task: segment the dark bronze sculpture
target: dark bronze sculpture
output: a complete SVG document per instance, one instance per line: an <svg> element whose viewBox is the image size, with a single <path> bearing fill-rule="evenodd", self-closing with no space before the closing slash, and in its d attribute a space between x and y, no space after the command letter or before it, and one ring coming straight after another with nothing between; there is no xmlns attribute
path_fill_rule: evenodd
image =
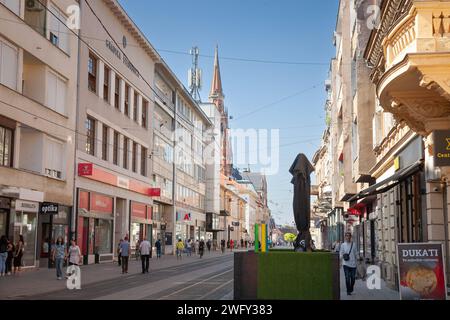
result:
<svg viewBox="0 0 450 320"><path fill-rule="evenodd" d="M289 171L293 176L291 182L294 186L293 208L294 212L294 217L297 229L299 233L294 243L294 251L311 251L311 236L309 231L310 227L310 187L311 189L310 175L315 169L304 154L299 154L296 158Z"/></svg>

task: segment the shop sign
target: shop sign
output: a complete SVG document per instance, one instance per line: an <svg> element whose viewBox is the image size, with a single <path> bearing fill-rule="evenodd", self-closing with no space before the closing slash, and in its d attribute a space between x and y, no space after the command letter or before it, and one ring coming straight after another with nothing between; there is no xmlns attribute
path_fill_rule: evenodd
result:
<svg viewBox="0 0 450 320"><path fill-rule="evenodd" d="M111 214L113 210L113 198L94 193L91 193L90 210L102 213L107 213Z"/></svg>
<svg viewBox="0 0 450 320"><path fill-rule="evenodd" d="M239 222L234 222L233 220L232 225L235 226L239 226Z"/></svg>
<svg viewBox="0 0 450 320"><path fill-rule="evenodd" d="M93 172L93 164L91 163L79 163L78 166L78 175L81 176L92 176Z"/></svg>
<svg viewBox="0 0 450 320"><path fill-rule="evenodd" d="M141 203L136 202L132 201L131 206L132 216L135 217L139 218L146 219L146 205Z"/></svg>
<svg viewBox="0 0 450 320"><path fill-rule="evenodd" d="M160 197L161 195L161 189L159 188L149 188L149 193L148 195L152 197Z"/></svg>
<svg viewBox="0 0 450 320"><path fill-rule="evenodd" d="M446 300L447 296L445 266L442 247L441 243L412 243L408 244L397 244L398 259L400 298L402 300Z"/></svg>
<svg viewBox="0 0 450 320"><path fill-rule="evenodd" d="M129 179L122 177L118 176L117 179L117 186L125 189L129 189L129 185L130 183Z"/></svg>
<svg viewBox="0 0 450 320"><path fill-rule="evenodd" d="M39 213L42 214L56 214L56 216L59 212L59 205L60 204L56 203L45 202L40 205Z"/></svg>
<svg viewBox="0 0 450 320"><path fill-rule="evenodd" d="M191 213L185 213L177 212L177 221L191 221L192 219Z"/></svg>
<svg viewBox="0 0 450 320"><path fill-rule="evenodd" d="M16 205L15 209L18 211L22 211L29 212L38 213L39 209L39 203L20 200L16 200Z"/></svg>
<svg viewBox="0 0 450 320"><path fill-rule="evenodd" d="M439 130L433 132L433 139L434 145L433 149L434 161L434 165L440 167L450 166L450 130Z"/></svg>

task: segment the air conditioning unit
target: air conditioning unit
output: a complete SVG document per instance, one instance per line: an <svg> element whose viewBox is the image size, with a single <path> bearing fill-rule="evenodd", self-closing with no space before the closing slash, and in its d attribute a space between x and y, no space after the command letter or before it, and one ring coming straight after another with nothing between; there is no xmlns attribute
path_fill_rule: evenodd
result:
<svg viewBox="0 0 450 320"><path fill-rule="evenodd" d="M29 11L42 11L44 9L42 5L36 0L26 0L26 10Z"/></svg>

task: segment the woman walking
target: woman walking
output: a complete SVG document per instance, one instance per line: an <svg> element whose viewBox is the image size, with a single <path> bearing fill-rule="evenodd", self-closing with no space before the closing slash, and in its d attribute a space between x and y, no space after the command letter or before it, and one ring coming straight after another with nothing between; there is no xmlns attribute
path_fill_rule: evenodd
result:
<svg viewBox="0 0 450 320"><path fill-rule="evenodd" d="M6 262L6 269L7 275L11 275L12 271L13 260L14 256L14 245L12 241L8 240L8 244L7 249L8 256Z"/></svg>
<svg viewBox="0 0 450 320"><path fill-rule="evenodd" d="M16 274L16 272L21 272L22 263L22 259L24 250L24 242L23 235L19 235L19 240L16 246L15 245L14 261L13 259L14 269L14 274Z"/></svg>
<svg viewBox="0 0 450 320"><path fill-rule="evenodd" d="M58 280L62 280L63 271L63 264L67 257L66 252L66 247L62 238L63 237L58 237L56 243L53 248L52 253L52 259L55 263L56 267L57 278Z"/></svg>
<svg viewBox="0 0 450 320"><path fill-rule="evenodd" d="M81 251L79 247L74 239L72 239L71 242L71 246L70 246L68 251L69 259L69 265L73 265L80 266L78 265L82 264L82 258Z"/></svg>

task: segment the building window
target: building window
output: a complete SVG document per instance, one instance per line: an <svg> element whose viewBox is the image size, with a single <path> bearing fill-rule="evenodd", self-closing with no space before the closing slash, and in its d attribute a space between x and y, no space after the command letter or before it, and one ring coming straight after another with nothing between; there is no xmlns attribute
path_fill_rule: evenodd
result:
<svg viewBox="0 0 450 320"><path fill-rule="evenodd" d="M13 163L12 161L13 149L13 130L10 129L2 126L0 126L0 166L11 167L12 167Z"/></svg>
<svg viewBox="0 0 450 320"><path fill-rule="evenodd" d="M133 142L132 147L132 170L133 172L137 172L137 143Z"/></svg>
<svg viewBox="0 0 450 320"><path fill-rule="evenodd" d="M47 139L47 150L45 154L45 175L58 179L62 179L63 165L63 143L52 139Z"/></svg>
<svg viewBox="0 0 450 320"><path fill-rule="evenodd" d="M120 109L120 93L119 95L120 89L120 79L116 74L115 81L115 90L114 101L114 105L116 109Z"/></svg>
<svg viewBox="0 0 450 320"><path fill-rule="evenodd" d="M106 102L109 102L109 85L110 73L110 69L106 66L105 65L104 72L104 86L103 97Z"/></svg>
<svg viewBox="0 0 450 320"><path fill-rule="evenodd" d="M108 136L108 127L104 125L103 124L102 133L102 159L106 161L108 160L108 143L109 145Z"/></svg>
<svg viewBox="0 0 450 320"><path fill-rule="evenodd" d="M91 154L89 155L94 155L95 149L95 121L92 117L88 117L86 121L86 144L85 149L86 153Z"/></svg>
<svg viewBox="0 0 450 320"><path fill-rule="evenodd" d="M133 111L133 119L136 123L138 120L138 94L136 91L134 94Z"/></svg>
<svg viewBox="0 0 450 320"><path fill-rule="evenodd" d="M97 58L91 53L89 53L88 68L88 89L94 93L96 93L96 89L97 71Z"/></svg>
<svg viewBox="0 0 450 320"><path fill-rule="evenodd" d="M123 142L123 168L128 169L128 155L129 151L128 146L128 138L124 137Z"/></svg>
<svg viewBox="0 0 450 320"><path fill-rule="evenodd" d="M47 95L47 106L53 110L61 114L66 114L66 97L67 85L65 80L59 76L52 72L48 72Z"/></svg>
<svg viewBox="0 0 450 320"><path fill-rule="evenodd" d="M67 17L57 8L51 4L50 9L51 13L48 16L50 20L50 30L49 37L52 44L53 44L65 52L69 54L69 35L70 31L65 24L64 21L67 21Z"/></svg>
<svg viewBox="0 0 450 320"><path fill-rule="evenodd" d="M115 131L114 130L113 145L113 163L114 165L118 165L119 151L119 133Z"/></svg>
<svg viewBox="0 0 450 320"><path fill-rule="evenodd" d="M129 115L130 108L129 103L129 99L130 95L129 94L130 88L128 84L125 84L125 98L124 113L129 117L130 113Z"/></svg>
<svg viewBox="0 0 450 320"><path fill-rule="evenodd" d="M0 83L10 88L10 89L17 90L17 82L18 60L18 49L15 47L7 43L0 39Z"/></svg>
<svg viewBox="0 0 450 320"><path fill-rule="evenodd" d="M148 101L144 99L143 98L142 105L142 116L141 114L142 120L142 126L143 128L147 128L147 121L148 105Z"/></svg>
<svg viewBox="0 0 450 320"><path fill-rule="evenodd" d="M141 146L141 174L142 176L146 176L146 172L147 158L147 148L145 148Z"/></svg>

